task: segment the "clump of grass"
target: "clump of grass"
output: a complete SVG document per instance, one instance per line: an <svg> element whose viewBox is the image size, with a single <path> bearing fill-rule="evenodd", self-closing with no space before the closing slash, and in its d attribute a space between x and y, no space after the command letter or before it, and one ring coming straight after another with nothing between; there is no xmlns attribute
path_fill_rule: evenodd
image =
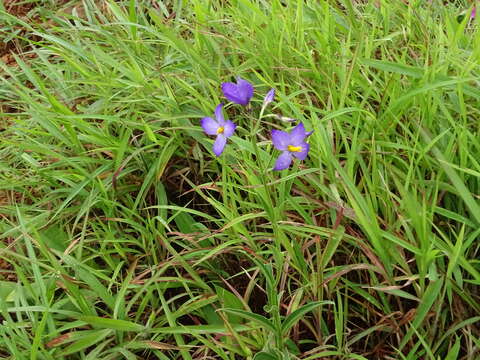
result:
<svg viewBox="0 0 480 360"><path fill-rule="evenodd" d="M334 1L193 1L189 2L87 1L78 10L41 9L44 20L31 23L1 12L2 23L26 30L30 36L15 35L28 44L11 65L1 64L0 217L0 354L9 359L282 359L473 359L479 354L479 229L480 149L478 120L480 116L478 20L456 18L466 4L443 6L438 1L407 4L399 1ZM238 114L239 130L219 160L211 155L211 140L204 136L198 122L221 101L219 84L239 75L253 83L259 94L276 88L273 112L297 119L313 130L309 159L282 176L259 167L259 161L271 159L272 148L267 136L255 146L241 135L251 132L252 118ZM261 96L254 97L252 106L261 107Z"/></svg>

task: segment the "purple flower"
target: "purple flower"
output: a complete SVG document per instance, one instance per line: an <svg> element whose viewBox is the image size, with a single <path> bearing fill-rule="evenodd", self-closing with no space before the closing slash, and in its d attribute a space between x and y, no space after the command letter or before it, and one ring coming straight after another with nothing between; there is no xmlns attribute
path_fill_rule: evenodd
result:
<svg viewBox="0 0 480 360"><path fill-rule="evenodd" d="M272 88L266 95L263 102L263 107L265 107L270 103L273 101L275 94L275 89Z"/></svg>
<svg viewBox="0 0 480 360"><path fill-rule="evenodd" d="M207 135L216 135L216 139L213 146L213 151L217 157L222 154L228 138L233 135L236 127L236 124L229 120L225 121L222 111L223 104L219 104L215 110L215 119L209 117L205 117L201 119L201 125Z"/></svg>
<svg viewBox="0 0 480 360"><path fill-rule="evenodd" d="M476 16L476 5L474 5L474 6L471 13L470 18L470 19L474 19Z"/></svg>
<svg viewBox="0 0 480 360"><path fill-rule="evenodd" d="M238 77L237 80L237 84L229 82L222 83L221 87L225 97L230 101L244 106L248 105L250 100L253 95L254 90L252 84L245 80Z"/></svg>
<svg viewBox="0 0 480 360"><path fill-rule="evenodd" d="M273 170L283 170L288 168L292 162L293 156L303 161L307 157L309 150L309 144L304 141L313 131L307 133L304 126L301 122L289 133L278 130L272 130L271 134L274 147L283 153L278 157Z"/></svg>

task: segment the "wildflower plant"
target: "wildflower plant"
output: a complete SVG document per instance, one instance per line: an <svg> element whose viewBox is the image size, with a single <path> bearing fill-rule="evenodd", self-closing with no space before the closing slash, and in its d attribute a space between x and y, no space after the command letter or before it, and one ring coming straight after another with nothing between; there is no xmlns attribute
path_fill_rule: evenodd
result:
<svg viewBox="0 0 480 360"><path fill-rule="evenodd" d="M243 106L247 106L252 98L254 90L253 85L249 82L239 77L238 76L236 84L231 82L226 82L221 85L224 96L230 101Z"/></svg>
<svg viewBox="0 0 480 360"><path fill-rule="evenodd" d="M220 156L224 149L228 138L232 136L234 132L236 127L235 123L229 120L225 120L222 110L223 108L223 104L218 104L215 110L215 119L208 117L204 117L201 121L201 125L207 135L215 135L216 139L213 146L213 151L216 156Z"/></svg>
<svg viewBox="0 0 480 360"><path fill-rule="evenodd" d="M278 130L271 130L271 139L275 149L282 151L281 155L276 160L273 170L279 171L289 168L294 157L300 160L305 160L309 153L310 147L306 140L311 133L306 131L303 123L300 123L289 132ZM217 157L222 154L228 138L234 134L237 125L232 120L225 120L222 112L223 104L219 104L215 110L215 119L208 117L201 118L201 126L206 134L216 136L213 148L213 152ZM246 80L238 77L236 83L230 82L225 82L221 84L223 95L230 101L238 105L247 106L254 94L254 88L252 84ZM268 105L274 101L275 95L275 89L271 88L265 95L257 122L251 126L251 131L250 135L255 146L256 141L255 137L259 130L264 112ZM285 116L270 115L282 120ZM286 118L290 121L295 119Z"/></svg>
<svg viewBox="0 0 480 360"><path fill-rule="evenodd" d="M307 157L310 148L309 144L304 141L312 132L306 132L303 123L299 123L290 133L278 130L272 130L271 134L274 147L283 152L277 159L275 165L274 170L283 170L288 168L292 162L293 157L303 160Z"/></svg>
<svg viewBox="0 0 480 360"><path fill-rule="evenodd" d="M266 95L264 99L262 107L265 108L267 107L269 103L273 102L275 94L275 90L272 88Z"/></svg>

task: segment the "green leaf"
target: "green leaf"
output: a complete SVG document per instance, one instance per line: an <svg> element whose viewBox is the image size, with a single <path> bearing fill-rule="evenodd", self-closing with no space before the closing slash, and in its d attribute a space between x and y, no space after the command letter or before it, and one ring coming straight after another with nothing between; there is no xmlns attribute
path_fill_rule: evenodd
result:
<svg viewBox="0 0 480 360"><path fill-rule="evenodd" d="M301 352L300 350L293 340L289 338L288 337L285 341L286 347L287 347L289 352L292 354L297 356L301 354Z"/></svg>
<svg viewBox="0 0 480 360"><path fill-rule="evenodd" d="M245 309L244 308L242 301L236 296L234 294L227 290L218 286L215 286L215 290L218 297L221 303L225 308L229 308L239 310ZM227 316L231 323L241 323L241 317L237 315L231 314Z"/></svg>
<svg viewBox="0 0 480 360"><path fill-rule="evenodd" d="M114 298L108 291L106 287L99 281L95 275L94 271L89 271L79 266L78 265L77 269L78 278L82 281L89 285L90 289L94 291L105 303L110 309L113 309L115 302Z"/></svg>
<svg viewBox="0 0 480 360"><path fill-rule="evenodd" d="M143 125L144 125L145 133L147 137L150 141L154 143L158 143L158 141L154 133L151 128L148 124L144 122Z"/></svg>
<svg viewBox="0 0 480 360"><path fill-rule="evenodd" d="M422 78L424 75L424 70L420 68L398 63L391 62L387 61L370 59L365 59L360 62L366 65L380 70L388 72L392 72L411 77L416 78Z"/></svg>
<svg viewBox="0 0 480 360"><path fill-rule="evenodd" d="M66 348L64 350L59 356L64 356L76 353L93 345L101 341L107 336L113 332L109 329L102 329L104 330L90 331L85 331L85 334L78 332L74 335L80 339L78 340Z"/></svg>
<svg viewBox="0 0 480 360"><path fill-rule="evenodd" d="M328 304L334 304L330 301L318 301L312 302L304 305L293 312L285 318L282 324L282 335L286 335L290 328L295 325L295 323L301 319L305 314L320 306Z"/></svg>
<svg viewBox="0 0 480 360"><path fill-rule="evenodd" d="M63 229L63 228L58 225L54 225L49 227L46 229L40 232L41 239L45 244L49 248L54 249L61 252L65 251L69 243L69 238L67 233Z"/></svg>
<svg viewBox="0 0 480 360"><path fill-rule="evenodd" d="M281 358L277 355L269 352L263 351L256 354L253 359L256 360L281 360Z"/></svg>
<svg viewBox="0 0 480 360"><path fill-rule="evenodd" d="M223 311L234 314L254 322L268 329L273 332L277 331L276 330L272 322L265 317L261 315L246 311L242 310L229 308L230 309L224 308L226 309L220 309Z"/></svg>
<svg viewBox="0 0 480 360"><path fill-rule="evenodd" d="M405 298L411 300L419 302L420 300L415 296L407 292L400 289L393 289L389 290L382 290L384 291L391 294L396 296Z"/></svg>
<svg viewBox="0 0 480 360"><path fill-rule="evenodd" d="M440 165L444 170L450 180L457 191L458 195L462 198L465 203L471 214L478 224L480 224L480 206L473 196L471 192L467 187L464 182L453 168L449 166L443 154L436 146L432 147L432 152L439 162ZM426 142L431 142L431 138L427 132L422 129L421 130L422 135Z"/></svg>
<svg viewBox="0 0 480 360"><path fill-rule="evenodd" d="M456 337L456 339L455 343L449 351L444 360L454 360L458 359L458 357L460 349L460 338Z"/></svg>
<svg viewBox="0 0 480 360"><path fill-rule="evenodd" d="M216 334L220 333L222 334L229 333L229 329L222 325L191 325L189 326L170 326L159 328L150 329L149 332L159 334L190 334L194 335L203 334ZM253 326L239 325L232 325L231 327L233 330L238 332L243 331L251 331Z"/></svg>
<svg viewBox="0 0 480 360"><path fill-rule="evenodd" d="M0 301L3 302L13 302L14 300L16 288L17 286L21 286L13 282L1 281L0 282Z"/></svg>
<svg viewBox="0 0 480 360"><path fill-rule="evenodd" d="M211 305L207 306L205 306L201 311L204 319L206 320L209 325L222 325L223 321L216 311L216 309Z"/></svg>
<svg viewBox="0 0 480 360"><path fill-rule="evenodd" d="M438 298L439 300L439 295L442 288L444 282L443 278L439 278L439 279L429 284L422 298L419 306L417 309L415 317L408 332L403 338L400 344L399 349L401 350L406 344L410 339L416 329L418 329L420 325L423 321L433 305Z"/></svg>
<svg viewBox="0 0 480 360"><path fill-rule="evenodd" d="M104 328L122 331L126 331L139 332L145 330L145 326L131 322L130 321L122 320L92 316L80 316L78 319L96 327Z"/></svg>
<svg viewBox="0 0 480 360"><path fill-rule="evenodd" d="M207 230L207 228L202 224L198 222L189 214L185 212L180 212L175 216L174 220L176 225L181 232L186 234L198 232Z"/></svg>
<svg viewBox="0 0 480 360"><path fill-rule="evenodd" d="M326 246L321 258L321 268L324 269L328 264L333 256L343 237L345 230L343 227L339 227L335 232L329 239Z"/></svg>

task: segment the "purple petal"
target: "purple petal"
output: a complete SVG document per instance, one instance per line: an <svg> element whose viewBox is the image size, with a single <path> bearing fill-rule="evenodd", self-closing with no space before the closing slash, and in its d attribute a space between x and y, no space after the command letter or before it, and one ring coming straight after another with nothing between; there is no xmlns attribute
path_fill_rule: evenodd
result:
<svg viewBox="0 0 480 360"><path fill-rule="evenodd" d="M472 10L470 17L470 19L474 19L476 16L476 5L475 5Z"/></svg>
<svg viewBox="0 0 480 360"><path fill-rule="evenodd" d="M210 117L205 117L201 119L201 125L204 130L206 134L211 135L217 135L217 129L219 128L219 124L215 120Z"/></svg>
<svg viewBox="0 0 480 360"><path fill-rule="evenodd" d="M290 165L292 161L292 157L291 155L288 151L284 151L277 159L274 167L273 170L282 170L287 169Z"/></svg>
<svg viewBox="0 0 480 360"><path fill-rule="evenodd" d="M215 109L215 116L217 121L220 126L223 126L225 123L224 117L222 112L223 104L224 103L220 103Z"/></svg>
<svg viewBox="0 0 480 360"><path fill-rule="evenodd" d="M223 133L226 138L232 136L235 130L237 125L233 122L229 120L227 120L223 126L224 126L224 131Z"/></svg>
<svg viewBox="0 0 480 360"><path fill-rule="evenodd" d="M239 77L237 79L237 85L238 93L241 99L243 100L244 104L241 105L247 105L253 95L254 88L253 87L251 83Z"/></svg>
<svg viewBox="0 0 480 360"><path fill-rule="evenodd" d="M227 139L226 138L223 134L219 134L221 135L218 135L214 143L213 147L213 151L217 157L221 155L223 151L226 144Z"/></svg>
<svg viewBox="0 0 480 360"><path fill-rule="evenodd" d="M245 80L238 77L237 80L237 84L229 82L223 83L221 85L224 95L228 100L241 105L246 106L249 102L252 96L254 90L252 84Z"/></svg>
<svg viewBox="0 0 480 360"><path fill-rule="evenodd" d="M272 130L271 133L272 138L272 142L275 148L282 151L286 151L290 141L290 135L287 133L283 131L277 130Z"/></svg>
<svg viewBox="0 0 480 360"><path fill-rule="evenodd" d="M304 160L307 156L310 148L309 144L304 142L300 146L302 150L299 152L292 152L292 155L301 160Z"/></svg>
<svg viewBox="0 0 480 360"><path fill-rule="evenodd" d="M227 83L222 83L221 87L224 95L229 101L239 104L244 105L243 101L238 92L237 85L233 83L229 82L225 82Z"/></svg>
<svg viewBox="0 0 480 360"><path fill-rule="evenodd" d="M272 88L266 95L263 102L263 106L266 106L273 101L275 94L275 89Z"/></svg>
<svg viewBox="0 0 480 360"><path fill-rule="evenodd" d="M290 145L298 146L303 142L307 135L303 123L299 123L290 133Z"/></svg>

